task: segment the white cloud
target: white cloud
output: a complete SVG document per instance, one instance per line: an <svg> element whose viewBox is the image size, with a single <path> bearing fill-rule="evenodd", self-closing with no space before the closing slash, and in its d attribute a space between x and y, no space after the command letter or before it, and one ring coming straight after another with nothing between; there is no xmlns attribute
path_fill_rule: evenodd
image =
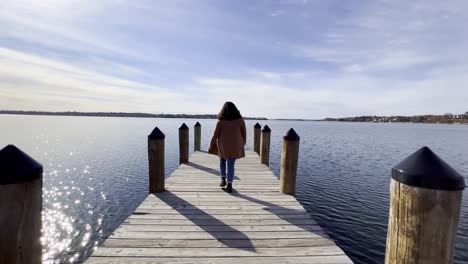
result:
<svg viewBox="0 0 468 264"><path fill-rule="evenodd" d="M262 78L268 79L271 80L277 80L281 78L284 74L277 73L273 72L263 71L254 71L254 74Z"/></svg>
<svg viewBox="0 0 468 264"><path fill-rule="evenodd" d="M275 17L280 16L284 14L286 12L283 10L276 10L270 14L272 15L270 16Z"/></svg>
<svg viewBox="0 0 468 264"><path fill-rule="evenodd" d="M321 41L317 43L293 47L293 54L321 62L331 63L342 69L349 70L356 70L359 64L359 71L371 72L394 72L414 69L416 75L432 69L448 67L464 62L467 58L465 48L468 43L468 37L466 29L460 25L466 24L468 17L459 11L468 7L468 1L376 1L351 12L346 16L338 18L335 23L321 32Z"/></svg>
<svg viewBox="0 0 468 264"><path fill-rule="evenodd" d="M356 72L345 74L322 74L318 72L256 72L243 79L231 79L211 77L200 77L175 92L169 89L128 80L86 70L80 66L7 49L0 47L0 98L0 109L23 109L60 111L65 110L94 111L106 111L190 113L215 113L224 101L235 101L246 116L256 116L298 118L315 118L347 116L355 115L441 113L448 111L459 112L465 111L467 95L463 85L468 82L468 77L464 77L463 70L457 72L445 71L435 72L425 80L397 80L390 82ZM445 107L451 105L450 110Z"/></svg>
<svg viewBox="0 0 468 264"><path fill-rule="evenodd" d="M80 66L6 49L0 47L0 91L5 97L0 101L3 109L23 109L64 110L111 111L139 111L162 112L174 110L173 103L181 103L186 98L161 87L145 84L85 70Z"/></svg>
<svg viewBox="0 0 468 264"><path fill-rule="evenodd" d="M58 49L95 53L111 53L122 54L128 56L136 56L136 54L130 50L120 47L112 42L92 33L77 22L79 17L87 15L97 9L99 5L84 4L80 5L69 1L67 5L61 1L51 2L43 1L13 1L5 0L4 7L0 9L0 22L3 25L0 30L0 37L7 39L17 39Z"/></svg>
<svg viewBox="0 0 468 264"><path fill-rule="evenodd" d="M439 114L447 111L447 105L451 106L450 111L461 112L466 111L468 94L464 86L468 81L468 76L461 75L457 72L445 72L432 75L423 80L405 80L385 81L362 74L353 73L336 76L330 75L326 77L318 78L313 74L308 77L301 76L308 81L300 85L283 82L283 78L289 79L291 75L278 76L274 79L261 77L249 79L231 79L201 78L197 80L199 86L204 87L208 96L218 103L227 100L239 102L239 107L250 115L261 113L267 117L309 118L338 117L360 115L399 115L429 113Z"/></svg>

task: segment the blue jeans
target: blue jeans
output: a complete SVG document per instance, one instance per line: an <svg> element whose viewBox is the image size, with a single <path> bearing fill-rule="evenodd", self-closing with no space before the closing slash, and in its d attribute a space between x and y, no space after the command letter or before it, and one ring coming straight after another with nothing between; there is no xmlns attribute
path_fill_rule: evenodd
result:
<svg viewBox="0 0 468 264"><path fill-rule="evenodd" d="M227 162L227 181L228 183L232 183L234 178L234 167L236 159L235 158L223 159L225 158L220 158L220 167L221 177L226 177L226 160Z"/></svg>

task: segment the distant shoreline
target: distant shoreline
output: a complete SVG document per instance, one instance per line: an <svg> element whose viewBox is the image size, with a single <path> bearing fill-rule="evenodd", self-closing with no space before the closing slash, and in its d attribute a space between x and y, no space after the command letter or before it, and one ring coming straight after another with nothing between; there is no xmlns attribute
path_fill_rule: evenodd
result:
<svg viewBox="0 0 468 264"><path fill-rule="evenodd" d="M267 120L283 121L323 121L325 120L315 119L298 119L290 118L292 119L282 118L271 118L273 119L269 119Z"/></svg>
<svg viewBox="0 0 468 264"><path fill-rule="evenodd" d="M323 120L315 120L313 121L320 122L325 122L344 123L362 123L381 124L410 124L408 125L415 124L436 125L468 125L468 122L460 123L441 123L421 122L381 122L361 121L341 121L331 120L327 120L321 119Z"/></svg>
<svg viewBox="0 0 468 264"><path fill-rule="evenodd" d="M438 115L430 115L408 116L362 116L356 117L334 118L326 118L319 121L347 122L375 123L406 123L429 124L468 124L468 111L467 114L462 114L456 115L452 114Z"/></svg>
<svg viewBox="0 0 468 264"><path fill-rule="evenodd" d="M273 118L269 119L264 117L244 117L245 120L266 120L275 121L326 122L339 122L362 123L404 123L413 124L453 124L468 125L468 115L455 115L451 116L445 115L422 115L420 116L392 116L388 117L374 116L363 116L355 117L335 118L313 119L289 118ZM67 111L62 112L40 111L3 110L0 110L0 115L23 115L46 116L63 116L86 117L115 117L138 118L157 118L202 119L217 119L217 115L213 114L162 114L139 113L115 112L89 112Z"/></svg>
<svg viewBox="0 0 468 264"><path fill-rule="evenodd" d="M175 118L198 119L216 119L218 115L210 114L160 114L138 113L114 112L80 112L72 111L60 112L38 111L20 111L4 110L0 110L0 115L27 115L50 116L67 116L90 117L118 117L141 118ZM249 120L269 120L264 117L244 117L244 119Z"/></svg>

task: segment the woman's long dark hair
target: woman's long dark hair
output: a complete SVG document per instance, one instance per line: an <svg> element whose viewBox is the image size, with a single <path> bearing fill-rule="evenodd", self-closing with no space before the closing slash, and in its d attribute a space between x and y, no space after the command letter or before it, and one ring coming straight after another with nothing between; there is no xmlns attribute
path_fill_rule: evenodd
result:
<svg viewBox="0 0 468 264"><path fill-rule="evenodd" d="M221 120L233 120L242 118L242 117L239 111L233 102L226 102L223 106L219 114L218 115L218 119Z"/></svg>

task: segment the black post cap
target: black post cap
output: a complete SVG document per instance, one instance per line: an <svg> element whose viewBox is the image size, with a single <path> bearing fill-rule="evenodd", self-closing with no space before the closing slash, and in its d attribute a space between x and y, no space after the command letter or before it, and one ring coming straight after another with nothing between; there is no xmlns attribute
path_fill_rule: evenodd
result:
<svg viewBox="0 0 468 264"><path fill-rule="evenodd" d="M188 127L184 122L179 129L179 130L183 130L187 129L188 131Z"/></svg>
<svg viewBox="0 0 468 264"><path fill-rule="evenodd" d="M283 138L284 140L293 141L299 141L300 139L300 138L293 128L291 128L286 134Z"/></svg>
<svg viewBox="0 0 468 264"><path fill-rule="evenodd" d="M258 128L257 129L261 128L261 125L257 122L254 126L254 128Z"/></svg>
<svg viewBox="0 0 468 264"><path fill-rule="evenodd" d="M262 132L271 132L271 129L267 126L269 125L265 125L263 129L262 128Z"/></svg>
<svg viewBox="0 0 468 264"><path fill-rule="evenodd" d="M165 137L164 133L157 127L155 127L153 131L152 131L150 135L148 135L148 140L157 139L164 139Z"/></svg>
<svg viewBox="0 0 468 264"><path fill-rule="evenodd" d="M195 125L195 127L201 127L201 124L197 121Z"/></svg>
<svg viewBox="0 0 468 264"><path fill-rule="evenodd" d="M396 181L407 185L429 189L454 191L463 190L465 186L464 178L456 171L427 147L423 147L402 161L392 168L392 178Z"/></svg>
<svg viewBox="0 0 468 264"><path fill-rule="evenodd" d="M41 164L36 161L28 155L13 145L9 145L0 150L0 171L1 169L0 178L0 185L14 184L31 181L37 179L42 176L43 168Z"/></svg>

